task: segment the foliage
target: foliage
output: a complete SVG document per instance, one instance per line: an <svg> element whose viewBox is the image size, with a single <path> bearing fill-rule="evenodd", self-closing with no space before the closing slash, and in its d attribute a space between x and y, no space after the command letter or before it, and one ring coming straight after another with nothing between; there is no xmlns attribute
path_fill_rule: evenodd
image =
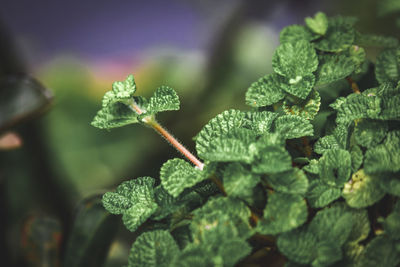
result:
<svg viewBox="0 0 400 267"><path fill-rule="evenodd" d="M399 49L397 40L375 35L364 35L354 30L355 18L341 16L330 18L321 12L305 19L305 26L295 25L284 28L280 36L281 45L276 49L272 62L274 72L261 78L250 86L246 94L246 103L253 108L249 111L226 110L209 121L195 138L197 153L204 163L189 152L154 119L158 112L179 109L179 100L174 90L166 86L160 87L150 99L134 96L137 89L132 75L126 81L113 83L113 90L105 94L102 108L93 120L93 126L108 129L138 122L149 126L160 133L193 164L178 158L168 160L160 169L160 181L149 177L142 177L122 183L115 191L104 194L103 205L110 213L123 215L122 220L129 230L135 232L140 226L140 233L132 247L127 266L233 266L258 256L255 251L278 249L280 257L285 259L288 265L335 266L398 266L400 259L400 213L398 197L400 197L400 98ZM367 46L380 43L383 48L377 58L374 69L366 58ZM335 100L323 98L325 90L331 90ZM337 82L347 81L347 87L337 87ZM323 119L319 118L320 111L331 114ZM262 236L260 244L251 240ZM378 209L383 205L387 206L385 213ZM358 89L358 81L364 86Z"/></svg>

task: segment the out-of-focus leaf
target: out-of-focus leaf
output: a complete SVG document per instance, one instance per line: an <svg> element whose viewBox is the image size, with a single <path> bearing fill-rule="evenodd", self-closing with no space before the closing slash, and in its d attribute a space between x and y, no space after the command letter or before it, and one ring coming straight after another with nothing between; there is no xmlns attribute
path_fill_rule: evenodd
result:
<svg viewBox="0 0 400 267"><path fill-rule="evenodd" d="M14 125L39 113L47 108L51 102L53 96L51 92L44 87L35 79L26 75L8 75L0 77L0 132L5 130Z"/></svg>
<svg viewBox="0 0 400 267"><path fill-rule="evenodd" d="M310 41L311 41L319 37L319 36L312 33L309 29L304 26L300 25L292 25L285 27L280 33L280 42L281 44L289 42L294 43L295 43L301 40Z"/></svg>
<svg viewBox="0 0 400 267"><path fill-rule="evenodd" d="M377 267L375 266L396 267L400 262L400 253L396 250L396 246L394 242L384 235L376 236L371 242L370 241L364 250L356 267Z"/></svg>
<svg viewBox="0 0 400 267"><path fill-rule="evenodd" d="M85 199L79 204L71 231L67 243L64 257L63 266L85 267L96 266L101 266L104 262L110 245L118 228L118 217L114 216L105 210L99 197Z"/></svg>
<svg viewBox="0 0 400 267"><path fill-rule="evenodd" d="M379 83L389 82L396 83L399 81L400 77L399 69L400 67L399 57L400 51L399 49L388 49L383 51L378 55L375 67L375 72L376 78Z"/></svg>
<svg viewBox="0 0 400 267"><path fill-rule="evenodd" d="M340 186L347 182L350 176L351 172L351 156L349 152L345 150L341 149L332 149L326 151L320 159L319 162L319 166L320 170L319 173L321 180L330 185L335 186Z"/></svg>
<svg viewBox="0 0 400 267"><path fill-rule="evenodd" d="M316 180L311 181L307 195L307 198L311 207L316 208L321 208L326 206L341 196L341 189L337 187L329 185L325 183L319 179L314 179Z"/></svg>
<svg viewBox="0 0 400 267"><path fill-rule="evenodd" d="M324 12L317 12L314 17L314 18L309 17L305 18L305 22L309 29L310 29L315 33L320 35L324 35L326 32L328 28L328 19Z"/></svg>
<svg viewBox="0 0 400 267"><path fill-rule="evenodd" d="M23 257L28 265L34 267L51 266L60 267L60 260L61 232L61 226L58 220L47 217L31 216L25 221L21 237L21 242Z"/></svg>

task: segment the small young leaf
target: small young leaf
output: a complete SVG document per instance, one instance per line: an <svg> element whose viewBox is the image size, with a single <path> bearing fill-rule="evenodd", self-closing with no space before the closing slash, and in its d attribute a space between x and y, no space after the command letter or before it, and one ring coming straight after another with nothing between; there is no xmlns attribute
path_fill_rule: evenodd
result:
<svg viewBox="0 0 400 267"><path fill-rule="evenodd" d="M127 105L129 105L136 90L136 86L133 75L129 75L126 79L125 81L117 81L112 84L112 90L107 92L104 96L103 99L102 104L103 108L114 104L118 102Z"/></svg>
<svg viewBox="0 0 400 267"><path fill-rule="evenodd" d="M179 110L180 102L179 103L179 98L176 93L173 89L167 86L161 86L156 90L154 94L149 100L148 109L147 113L151 113L154 114L162 111L173 110Z"/></svg>
<svg viewBox="0 0 400 267"><path fill-rule="evenodd" d="M315 42L315 48L322 51L331 52L339 52L351 46L354 40L355 35L354 30L348 18L337 16L339 17L329 18L328 21L328 28L324 36L321 40Z"/></svg>
<svg viewBox="0 0 400 267"><path fill-rule="evenodd" d="M351 156L349 152L345 150L339 149L332 149L326 151L320 159L319 164L320 171L319 173L322 181L329 185L336 186L342 186L346 182L347 182L350 176L351 172Z"/></svg>
<svg viewBox="0 0 400 267"><path fill-rule="evenodd" d="M254 82L246 92L246 103L251 106L255 107L259 107L266 106L274 104L278 102L284 98L284 92L282 87L284 82L284 78L274 73L265 76L261 78L256 82Z"/></svg>
<svg viewBox="0 0 400 267"><path fill-rule="evenodd" d="M280 42L281 44L290 42L291 43L295 43L302 40L309 42L319 37L318 35L314 35L309 29L304 26L300 25L291 25L284 28L283 29L280 33Z"/></svg>
<svg viewBox="0 0 400 267"><path fill-rule="evenodd" d="M326 15L322 12L317 12L314 17L314 18L309 17L305 18L305 22L308 27L309 28L315 33L320 35L324 35L326 32L328 28L328 19Z"/></svg>
<svg viewBox="0 0 400 267"><path fill-rule="evenodd" d="M182 159L176 158L166 161L168 162L164 163L160 171L160 177L162 186L166 189L168 193L174 197L176 197L181 193L187 188L191 187L200 182L208 178L208 172L197 169L188 162Z"/></svg>
<svg viewBox="0 0 400 267"><path fill-rule="evenodd" d="M366 175L363 169L362 169L352 175L352 179L344 185L343 192L343 197L346 201L349 206L355 208L362 208L367 207L372 205L378 201L383 197L385 193L380 187L378 178L370 175Z"/></svg>
<svg viewBox="0 0 400 267"><path fill-rule="evenodd" d="M120 103L115 103L115 104L104 107L100 110L98 112L91 123L91 125L100 129L109 129L119 127L130 124L137 123L138 121L137 117L137 113L136 113L124 104Z"/></svg>
<svg viewBox="0 0 400 267"><path fill-rule="evenodd" d="M281 75L294 80L292 81L297 81L301 79L305 76L310 74L316 70L318 65L318 60L317 55L314 49L310 43L306 41L301 40L295 43L285 43L280 45L276 50L272 60L272 64L274 71Z"/></svg>
<svg viewBox="0 0 400 267"><path fill-rule="evenodd" d="M290 114L299 116L304 118L310 120L314 119L318 112L321 104L321 98L319 94L316 90L313 90L309 95L305 101L298 103L292 103L290 100L286 99L283 103L283 108L286 114L290 115Z"/></svg>
<svg viewBox="0 0 400 267"><path fill-rule="evenodd" d="M280 233L286 232L296 228L304 224L307 218L307 206L305 200L301 196L297 195L292 195L281 193L273 193L268 196L268 202L264 211L264 217L257 226L257 231L262 234L269 235L274 235Z"/></svg>
<svg viewBox="0 0 400 267"><path fill-rule="evenodd" d="M299 116L293 115L283 115L285 116L278 117L275 121L275 127L276 131L283 135L285 139L290 139L297 138L305 136L312 136L313 134L313 127L309 120L306 119Z"/></svg>
<svg viewBox="0 0 400 267"><path fill-rule="evenodd" d="M171 262L174 256L180 252L178 247L175 241L168 231L162 230L156 230L154 231L146 232L140 235L136 240L132 246L129 257L128 262L128 267L133 267L146 266L153 267L163 266L168 267Z"/></svg>

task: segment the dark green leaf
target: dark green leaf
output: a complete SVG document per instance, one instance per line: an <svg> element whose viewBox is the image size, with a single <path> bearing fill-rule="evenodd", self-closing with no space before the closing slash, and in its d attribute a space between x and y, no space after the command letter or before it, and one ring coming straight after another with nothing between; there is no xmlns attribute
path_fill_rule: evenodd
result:
<svg viewBox="0 0 400 267"><path fill-rule="evenodd" d="M228 165L225 169L223 173L223 183L225 191L229 196L241 198L246 199L252 197L253 192L253 188L260 182L259 176L253 174L242 166L241 164L237 163L233 163Z"/></svg>
<svg viewBox="0 0 400 267"><path fill-rule="evenodd" d="M290 139L297 138L305 136L312 136L313 134L313 127L309 120L306 119L299 116L293 115L283 115L285 116L278 117L275 121L275 127L276 131L283 135L285 139Z"/></svg>
<svg viewBox="0 0 400 267"><path fill-rule="evenodd" d="M383 51L378 55L375 66L375 72L376 78L379 83L389 82L396 83L399 81L400 77L399 71L400 67L400 59L399 61L400 53L400 49L388 49Z"/></svg>
<svg viewBox="0 0 400 267"><path fill-rule="evenodd" d="M303 195L307 192L308 186L308 181L307 177L302 170L295 168L291 169L291 170L279 173L268 175L266 179L271 187L276 191L291 194L298 194Z"/></svg>
<svg viewBox="0 0 400 267"><path fill-rule="evenodd" d="M343 79L352 74L355 69L356 65L352 60L352 59L345 55L341 54L337 55L338 54L324 54L319 56L319 65L316 74L317 84L324 84L334 82Z"/></svg>
<svg viewBox="0 0 400 267"><path fill-rule="evenodd" d="M341 189L330 185L326 184L319 179L314 179L316 180L311 181L309 187L307 195L307 199L312 208L321 208L326 206L337 199L341 196Z"/></svg>
<svg viewBox="0 0 400 267"><path fill-rule="evenodd" d="M329 185L336 186L342 186L346 182L347 182L350 176L351 172L351 156L349 152L345 150L339 149L332 149L326 151L320 159L319 164L320 171L319 173L322 181Z"/></svg>
<svg viewBox="0 0 400 267"><path fill-rule="evenodd" d="M265 76L261 78L256 82L253 83L247 91L246 96L246 103L251 106L255 107L259 107L266 106L274 104L278 102L284 98L284 94L283 87L285 82L283 78L277 74L273 73Z"/></svg>
<svg viewBox="0 0 400 267"><path fill-rule="evenodd" d="M281 44L289 42L291 43L295 43L301 40L304 40L309 42L319 37L318 35L314 35L309 29L304 26L300 25L291 25L284 28L283 29L280 33L280 42Z"/></svg>

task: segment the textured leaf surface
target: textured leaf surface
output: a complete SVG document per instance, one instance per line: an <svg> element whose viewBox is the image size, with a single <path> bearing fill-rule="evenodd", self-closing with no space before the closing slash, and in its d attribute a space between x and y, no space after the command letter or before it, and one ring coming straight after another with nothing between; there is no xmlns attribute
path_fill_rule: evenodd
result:
<svg viewBox="0 0 400 267"><path fill-rule="evenodd" d="M400 54L400 50L396 49L388 49L381 52L378 56L376 61L375 70L375 74L377 79L379 83L390 82L397 83L400 78L399 70L400 66L399 58Z"/></svg>
<svg viewBox="0 0 400 267"><path fill-rule="evenodd" d="M364 34L356 32L355 44L362 46L382 47L393 48L398 47L399 43L397 39L393 37L386 36L371 34Z"/></svg>
<svg viewBox="0 0 400 267"><path fill-rule="evenodd" d="M167 86L161 86L156 90L154 94L149 100L148 108L148 112L152 113L153 114L163 111L174 110L179 110L180 104L179 98L176 93L173 89Z"/></svg>
<svg viewBox="0 0 400 267"><path fill-rule="evenodd" d="M262 174L266 173L267 174L272 174L281 172L289 170L292 168L291 159L290 155L284 147L277 145L273 146L268 146L260 151L260 158L254 161L252 165L252 171L255 173Z"/></svg>
<svg viewBox="0 0 400 267"><path fill-rule="evenodd" d="M255 175L246 169L239 163L233 163L228 165L225 169L223 173L223 183L225 191L229 196L242 198L246 199L247 198L252 197L253 189L260 181L259 175Z"/></svg>
<svg viewBox="0 0 400 267"><path fill-rule="evenodd" d="M272 126L273 122L278 116L278 114L274 112L264 111L260 111L252 112L250 111L246 113L246 118L248 121L248 128L249 128L258 135L269 133Z"/></svg>
<svg viewBox="0 0 400 267"><path fill-rule="evenodd" d="M168 193L175 197L176 197L181 193L187 188L191 187L207 178L208 174L204 169L203 171L195 168L188 162L182 159L176 158L166 161L168 162L164 163L160 171L160 177L162 186L166 189Z"/></svg>
<svg viewBox="0 0 400 267"><path fill-rule="evenodd" d="M380 143L386 135L387 131L388 131L388 127L387 123L382 121L366 120L362 120L362 121L357 123L354 133L354 137L357 143L358 144L364 147L372 147Z"/></svg>
<svg viewBox="0 0 400 267"><path fill-rule="evenodd" d="M304 26L300 25L292 25L285 27L280 33L280 42L281 44L289 42L291 43L295 43L301 40L305 40L305 41L309 42L319 37L318 35L314 35L309 29Z"/></svg>
<svg viewBox="0 0 400 267"><path fill-rule="evenodd" d="M154 231L146 232L140 235L136 240L132 246L128 261L128 267L151 266L169 266L174 256L179 253L179 249L175 241L168 231L162 230L156 230Z"/></svg>
<svg viewBox="0 0 400 267"><path fill-rule="evenodd" d="M384 235L381 235L376 237L367 245L362 254L359 261L357 266L370 267L382 266L393 267L397 266L400 262L400 253L396 250L394 242Z"/></svg>
<svg viewBox="0 0 400 267"><path fill-rule="evenodd" d="M288 79L299 80L305 76L310 74L316 70L318 65L318 60L317 55L314 49L310 43L306 41L300 40L295 43L284 43L279 46L276 50L272 60L272 64L274 71L283 76L287 77Z"/></svg>
<svg viewBox="0 0 400 267"><path fill-rule="evenodd" d="M291 170L279 173L269 175L266 178L270 186L279 192L291 194L297 194L304 195L307 191L308 185L308 181L307 177L302 170L295 168L291 169Z"/></svg>
<svg viewBox="0 0 400 267"><path fill-rule="evenodd" d="M341 196L341 189L324 183L319 179L318 179L311 181L307 195L307 198L310 205L315 208L321 208L326 206Z"/></svg>
<svg viewBox="0 0 400 267"><path fill-rule="evenodd" d="M212 119L206 124L196 137L196 149L200 157L203 157L203 154L206 150L212 140L237 128L239 128L243 126L245 122L245 112L240 111L231 109L233 110L228 110L223 112Z"/></svg>
<svg viewBox="0 0 400 267"><path fill-rule="evenodd" d="M319 141L317 141L314 145L314 152L319 153L317 154L322 154L327 151L332 149L340 149L341 147L336 139L334 135L327 135L317 140Z"/></svg>
<svg viewBox="0 0 400 267"><path fill-rule="evenodd" d="M280 233L289 231L302 225L306 221L307 217L307 206L305 200L299 195L293 195L281 193L273 193L269 194L268 201L266 207L264 211L264 219L260 221L257 226L257 230L262 234L270 234L274 235Z"/></svg>
<svg viewBox="0 0 400 267"><path fill-rule="evenodd" d="M313 90L309 95L305 101L301 103L293 103L287 99L283 102L283 108L286 114L290 115L290 114L299 116L306 119L311 120L316 116L319 110L321 103L321 98L319 94L316 90Z"/></svg>
<svg viewBox="0 0 400 267"><path fill-rule="evenodd" d="M298 97L304 100L305 100L311 91L315 83L315 76L312 74L302 76L298 76L294 79L286 79L286 84L282 84L282 89L286 91L286 92L290 94Z"/></svg>
<svg viewBox="0 0 400 267"><path fill-rule="evenodd" d="M246 103L251 106L255 107L259 107L266 106L274 104L278 102L284 98L284 92L282 87L285 80L277 74L273 73L265 76L261 78L256 82L253 83L248 89L246 93Z"/></svg>
<svg viewBox="0 0 400 267"><path fill-rule="evenodd" d="M351 156L349 152L345 150L339 149L331 150L327 150L319 160L319 166L320 170L319 173L322 181L323 181L329 185L336 186L340 186L347 182L350 176L351 172Z"/></svg>
<svg viewBox="0 0 400 267"><path fill-rule="evenodd" d="M328 29L324 37L320 40L315 43L315 47L319 50L329 52L339 52L351 46L354 40L355 35L354 30L348 19L344 17L335 17L328 19Z"/></svg>
<svg viewBox="0 0 400 267"><path fill-rule="evenodd" d="M111 105L118 102L123 103L129 105L132 98L136 90L136 86L133 75L129 75L126 79L125 81L117 81L112 84L112 90L107 92L104 96L103 99L102 104L103 108Z"/></svg>
<svg viewBox="0 0 400 267"><path fill-rule="evenodd" d="M334 82L343 79L352 74L355 69L355 65L351 58L342 54L336 55L338 54L328 54L324 55L319 55L319 61L320 63L317 70L316 74L317 80L317 84L324 84Z"/></svg>
<svg viewBox="0 0 400 267"><path fill-rule="evenodd" d="M328 19L326 15L322 12L317 12L314 17L314 18L309 17L305 18L305 22L308 28L310 29L315 33L320 35L324 35L326 32L328 28Z"/></svg>
<svg viewBox="0 0 400 267"><path fill-rule="evenodd" d="M358 171L361 166L363 162L363 152L359 146L357 145L353 145L350 150L352 165L352 172L354 172Z"/></svg>
<svg viewBox="0 0 400 267"><path fill-rule="evenodd" d="M309 120L306 119L299 116L293 115L285 115L280 117L275 120L275 127L277 132L281 133L284 137L284 138L289 139L297 138L305 136L312 136L313 134L313 127Z"/></svg>
<svg viewBox="0 0 400 267"><path fill-rule="evenodd" d="M370 206L380 200L384 196L384 192L379 185L379 181L377 177L365 174L363 168L357 172L353 174L351 180L345 184L343 191L343 196L350 207L357 208L362 208Z"/></svg>
<svg viewBox="0 0 400 267"><path fill-rule="evenodd" d="M138 122L137 113L136 113L124 104L120 103L115 103L115 104L104 107L100 110L98 112L94 118L91 124L93 126L102 129L109 129L119 127Z"/></svg>

